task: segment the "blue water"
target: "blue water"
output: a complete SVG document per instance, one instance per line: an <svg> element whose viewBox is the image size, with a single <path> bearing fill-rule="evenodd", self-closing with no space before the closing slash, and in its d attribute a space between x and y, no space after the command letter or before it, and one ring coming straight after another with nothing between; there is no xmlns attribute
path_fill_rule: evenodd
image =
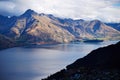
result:
<svg viewBox="0 0 120 80"><path fill-rule="evenodd" d="M116 43L116 41L108 41L110 42L93 43L76 43L66 44L50 45L46 45L41 47L39 46L35 46L21 47L17 47L4 50L0 51L0 80L41 80L41 78L44 78L64 68L69 64L73 63L73 62L79 58L83 57L93 50L97 48L105 46Z"/></svg>

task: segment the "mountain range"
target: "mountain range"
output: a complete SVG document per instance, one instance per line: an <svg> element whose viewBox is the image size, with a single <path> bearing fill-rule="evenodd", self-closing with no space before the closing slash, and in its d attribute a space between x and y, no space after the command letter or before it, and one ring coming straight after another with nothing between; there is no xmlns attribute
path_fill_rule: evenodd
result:
<svg viewBox="0 0 120 80"><path fill-rule="evenodd" d="M105 23L98 20L86 21L81 19L77 20L75 20L68 18L62 18L56 17L50 14L45 14L43 13L39 14L36 12L30 9L29 8L26 12L19 16L16 16L8 17L0 15L0 34L1 34L10 38L15 41L20 43L35 44L42 44L59 43L67 43L75 40L92 39L101 39L105 40L114 39L120 39L120 30L119 23Z"/></svg>

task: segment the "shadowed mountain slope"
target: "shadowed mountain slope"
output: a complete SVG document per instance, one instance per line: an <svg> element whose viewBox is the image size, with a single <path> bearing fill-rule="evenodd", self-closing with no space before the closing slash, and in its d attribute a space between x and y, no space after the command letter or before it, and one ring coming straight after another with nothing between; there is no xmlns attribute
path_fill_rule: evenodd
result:
<svg viewBox="0 0 120 80"><path fill-rule="evenodd" d="M106 47L101 48L94 50L86 56L82 58L79 59L72 64L68 65L66 69L61 70L61 71L56 73L52 75L46 79L43 80L98 80L96 79L103 80L119 80L120 78L120 63L119 65L120 61L120 42L116 43L118 44L108 46Z"/></svg>
<svg viewBox="0 0 120 80"><path fill-rule="evenodd" d="M109 26L110 26L119 31L120 31L120 23L104 23Z"/></svg>
<svg viewBox="0 0 120 80"><path fill-rule="evenodd" d="M16 43L14 41L7 37L0 34L0 50L8 48L15 47L16 45Z"/></svg>
<svg viewBox="0 0 120 80"><path fill-rule="evenodd" d="M86 56L80 59L79 59L74 63L66 67L69 69L69 68L73 68L76 67L74 68L83 67L81 66L85 67L100 68L119 68L120 70L120 63L119 65L120 61L120 57L119 59L120 55L120 42L114 45L112 45L105 47L94 50L89 54Z"/></svg>

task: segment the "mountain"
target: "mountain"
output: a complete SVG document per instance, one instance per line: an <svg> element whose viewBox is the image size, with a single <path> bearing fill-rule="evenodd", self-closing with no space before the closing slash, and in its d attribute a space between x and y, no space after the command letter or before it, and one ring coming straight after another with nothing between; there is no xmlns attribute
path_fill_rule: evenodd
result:
<svg viewBox="0 0 120 80"><path fill-rule="evenodd" d="M0 50L13 47L17 46L15 42L9 38L0 34Z"/></svg>
<svg viewBox="0 0 120 80"><path fill-rule="evenodd" d="M54 16L49 14L45 14L43 13L39 14L34 11L30 9L29 8L26 12L19 16L15 16L11 17L0 16L0 34L1 34L13 39L18 42L25 43L39 44L56 43L65 43L70 42L75 40L88 39L92 39L96 38L101 39L119 39L120 32L117 30L109 26L98 20L89 21L81 20L83 19L78 20L74 20L69 18L67 20L66 18L64 19L57 17Z"/></svg>
<svg viewBox="0 0 120 80"><path fill-rule="evenodd" d="M111 39L111 38L119 36L120 32L119 31L114 29L110 26L109 26L98 20L86 21L85 21L81 19L79 20L65 19L61 20L63 19L58 19L58 22L53 23L67 30L73 35L77 38L79 39L83 38L82 39L86 38L90 39L97 38Z"/></svg>
<svg viewBox="0 0 120 80"><path fill-rule="evenodd" d="M45 43L51 42L56 43L69 42L73 40L74 38L74 36L68 32L68 31L61 28L53 24L52 25L52 20L45 15L39 14L35 12L34 11L29 9L30 10L28 10L23 14L22 15L17 17L17 18L14 22L14 23L11 27L8 33L6 34L5 35L18 41L26 42L31 43L43 43L47 42ZM9 19L13 19L12 17ZM7 27L10 27L7 25L6 23ZM7 19L9 20L8 17Z"/></svg>
<svg viewBox="0 0 120 80"><path fill-rule="evenodd" d="M119 31L120 31L120 23L104 23L109 26L110 26Z"/></svg>
<svg viewBox="0 0 120 80"><path fill-rule="evenodd" d="M7 32L8 34L10 30L13 26L17 18L14 16L10 18L9 18L5 16L0 15L0 33L6 35L7 35Z"/></svg>
<svg viewBox="0 0 120 80"><path fill-rule="evenodd" d="M120 42L119 42L116 44L105 47L94 50L86 56L82 58L79 59L72 64L68 65L66 69L64 69L59 72L56 72L58 73L52 75L46 79L43 80L99 80L97 79L102 80L119 80L120 78L120 53L119 55L120 51Z"/></svg>

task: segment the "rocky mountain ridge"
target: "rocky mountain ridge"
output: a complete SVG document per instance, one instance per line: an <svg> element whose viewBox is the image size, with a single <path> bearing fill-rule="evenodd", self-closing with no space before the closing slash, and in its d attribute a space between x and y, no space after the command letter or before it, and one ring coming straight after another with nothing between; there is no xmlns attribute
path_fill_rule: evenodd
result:
<svg viewBox="0 0 120 80"><path fill-rule="evenodd" d="M80 19L81 20L65 19L59 18L52 15L46 14L43 13L39 14L34 11L30 9L29 8L26 12L19 16L15 16L11 17L0 16L0 34L4 35L15 40L19 42L30 43L35 43L39 44L44 43L67 43L75 40L90 39L103 39L107 40L112 39L119 39L120 37L120 31L115 29L110 26L105 24L102 22L98 20L87 21Z"/></svg>

